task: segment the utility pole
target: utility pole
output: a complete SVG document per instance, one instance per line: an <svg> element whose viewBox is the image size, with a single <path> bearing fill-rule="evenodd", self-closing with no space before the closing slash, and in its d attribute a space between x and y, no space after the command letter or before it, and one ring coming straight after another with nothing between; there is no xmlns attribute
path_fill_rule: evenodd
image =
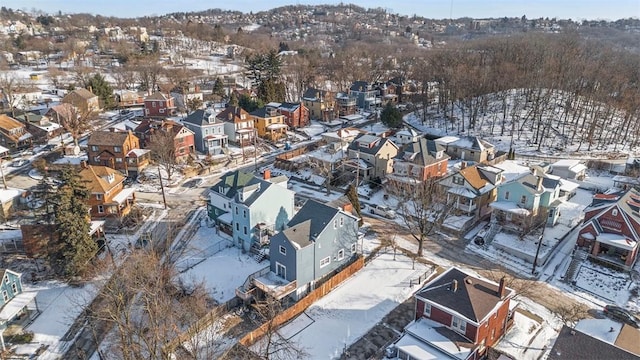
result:
<svg viewBox="0 0 640 360"><path fill-rule="evenodd" d="M543 226L541 235L540 236L538 241L536 253L534 258L532 270L531 275L535 275L536 268L538 259L539 253L543 239L544 234L546 227L546 222L548 218L548 215L546 215L544 221L542 225Z"/></svg>
<svg viewBox="0 0 640 360"><path fill-rule="evenodd" d="M167 209L167 204L165 192L161 174L160 167L159 165L158 167L158 173L161 189L163 201L164 207L164 209Z"/></svg>
<svg viewBox="0 0 640 360"><path fill-rule="evenodd" d="M254 144L254 172L256 172L258 171L257 162L257 151L258 153L257 146L257 129L254 128L253 140Z"/></svg>
<svg viewBox="0 0 640 360"><path fill-rule="evenodd" d="M7 190L8 188L6 180L4 173L4 171L2 167L2 163L4 159L4 157L0 157L0 174L2 178L2 181L4 189Z"/></svg>

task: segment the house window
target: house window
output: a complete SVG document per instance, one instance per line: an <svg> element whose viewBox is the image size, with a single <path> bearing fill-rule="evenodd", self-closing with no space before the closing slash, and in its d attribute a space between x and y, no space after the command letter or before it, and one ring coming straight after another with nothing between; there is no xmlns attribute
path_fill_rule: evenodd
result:
<svg viewBox="0 0 640 360"><path fill-rule="evenodd" d="M329 256L326 257L320 260L320 268L322 268L330 264L330 260L331 261Z"/></svg>
<svg viewBox="0 0 640 360"><path fill-rule="evenodd" d="M4 302L8 302L9 298L8 293L5 289L5 291L3 291L3 296Z"/></svg>
<svg viewBox="0 0 640 360"><path fill-rule="evenodd" d="M336 228L337 230L337 219L335 219L333 225L335 230Z"/></svg>
<svg viewBox="0 0 640 360"><path fill-rule="evenodd" d="M123 161L123 159L121 158L115 158L115 162L118 163L122 163Z"/></svg>
<svg viewBox="0 0 640 360"><path fill-rule="evenodd" d="M431 317L431 304L428 303L424 303L424 313L423 311L424 316L429 317Z"/></svg>
<svg viewBox="0 0 640 360"><path fill-rule="evenodd" d="M466 331L466 322L463 320L455 316L453 316L452 321L452 325L451 325L454 329L458 330L463 333L467 332Z"/></svg>
<svg viewBox="0 0 640 360"><path fill-rule="evenodd" d="M245 208L243 211L243 217L246 218L247 216L247 211Z"/></svg>
<svg viewBox="0 0 640 360"><path fill-rule="evenodd" d="M344 226L344 217L341 217L340 220L340 227Z"/></svg>
<svg viewBox="0 0 640 360"><path fill-rule="evenodd" d="M13 283L12 284L12 291L15 295L18 292L17 285L15 282Z"/></svg>
<svg viewBox="0 0 640 360"><path fill-rule="evenodd" d="M100 162L100 158L99 156L95 156L94 158L94 162L98 163Z"/></svg>
<svg viewBox="0 0 640 360"><path fill-rule="evenodd" d="M276 275L282 278L286 279L286 266L278 262L276 262Z"/></svg>
<svg viewBox="0 0 640 360"><path fill-rule="evenodd" d="M356 245L355 243L351 245L351 252L354 253L356 252Z"/></svg>
<svg viewBox="0 0 640 360"><path fill-rule="evenodd" d="M102 205L98 205L97 210L98 208L98 213L102 214L103 212L104 214L104 206Z"/></svg>
<svg viewBox="0 0 640 360"><path fill-rule="evenodd" d="M235 214L238 215L239 213L239 209L237 206L235 209Z"/></svg>
<svg viewBox="0 0 640 360"><path fill-rule="evenodd" d="M493 340L495 337L495 329L494 327L491 331L491 339Z"/></svg>
<svg viewBox="0 0 640 360"><path fill-rule="evenodd" d="M279 246L279 250L280 254L285 255L286 255L286 248L282 246Z"/></svg>
<svg viewBox="0 0 640 360"><path fill-rule="evenodd" d="M243 230L245 236L246 234L247 236L247 228L245 225L243 228L244 232Z"/></svg>
<svg viewBox="0 0 640 360"><path fill-rule="evenodd" d="M92 147L91 145L91 151L98 151L98 146L93 145Z"/></svg>
<svg viewBox="0 0 640 360"><path fill-rule="evenodd" d="M103 198L103 194L96 194L96 200L102 200Z"/></svg>
<svg viewBox="0 0 640 360"><path fill-rule="evenodd" d="M9 279L7 275L4 279L5 283L8 284L9 284Z"/></svg>
<svg viewBox="0 0 640 360"><path fill-rule="evenodd" d="M460 185L464 184L464 180L461 177L455 176L453 178L453 183L456 184Z"/></svg>
<svg viewBox="0 0 640 360"><path fill-rule="evenodd" d="M164 109L159 109L159 113L164 113Z"/></svg>
<svg viewBox="0 0 640 360"><path fill-rule="evenodd" d="M122 148L118 146L115 146L114 148L114 152L116 153L120 153L122 150Z"/></svg>
<svg viewBox="0 0 640 360"><path fill-rule="evenodd" d="M618 213L617 209L613 209L612 212L612 216L617 216L618 214Z"/></svg>
<svg viewBox="0 0 640 360"><path fill-rule="evenodd" d="M521 198L520 203L522 204L526 204L527 198L524 194Z"/></svg>
<svg viewBox="0 0 640 360"><path fill-rule="evenodd" d="M344 259L344 249L340 249L338 252L338 261L340 261Z"/></svg>
<svg viewBox="0 0 640 360"><path fill-rule="evenodd" d="M152 103L152 107L155 108L156 107L156 103L154 100Z"/></svg>
<svg viewBox="0 0 640 360"><path fill-rule="evenodd" d="M505 200L508 200L510 195L509 191L506 191L505 196Z"/></svg>
<svg viewBox="0 0 640 360"><path fill-rule="evenodd" d="M239 231L239 223L236 223L236 230Z"/></svg>

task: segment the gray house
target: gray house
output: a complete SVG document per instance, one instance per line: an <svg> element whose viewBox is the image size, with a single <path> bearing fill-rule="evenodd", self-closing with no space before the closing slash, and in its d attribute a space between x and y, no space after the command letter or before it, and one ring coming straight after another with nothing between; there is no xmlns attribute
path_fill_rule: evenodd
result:
<svg viewBox="0 0 640 360"><path fill-rule="evenodd" d="M339 268L349 263L356 253L358 218L339 208L320 203L310 199L288 223L286 228L272 238L269 245L270 255L270 267L271 273L288 285L296 283L288 288L295 289L291 296L297 300L315 287L315 282Z"/></svg>
<svg viewBox="0 0 640 360"><path fill-rule="evenodd" d="M218 183L211 187L209 194L209 214L216 222L220 229L231 234L236 245L248 251L252 248L259 248L267 242L270 235L284 228L294 212L294 197L295 193L287 188L288 180L287 176L270 177L270 170L265 170L263 179L252 175L236 171L225 174Z"/></svg>
<svg viewBox="0 0 640 360"><path fill-rule="evenodd" d="M370 83L363 81L355 81L352 85L349 90L349 95L355 98L356 100L357 107L366 110L372 110L382 105L382 101L380 97L379 90L375 89Z"/></svg>
<svg viewBox="0 0 640 360"><path fill-rule="evenodd" d="M206 154L214 155L221 154L227 146L228 138L224 131L224 123L216 118L217 114L210 111L201 109L195 111L187 116L182 122L185 127L194 132L194 137L195 147L197 151Z"/></svg>

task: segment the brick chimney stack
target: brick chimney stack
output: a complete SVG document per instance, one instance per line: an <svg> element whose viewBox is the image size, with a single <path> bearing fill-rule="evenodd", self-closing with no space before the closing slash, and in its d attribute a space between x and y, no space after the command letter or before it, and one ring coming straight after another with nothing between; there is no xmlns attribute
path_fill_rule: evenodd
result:
<svg viewBox="0 0 640 360"><path fill-rule="evenodd" d="M506 287L506 279L504 276L500 279L498 291L498 296L501 298L499 299L504 299L504 298L506 295L507 288Z"/></svg>
<svg viewBox="0 0 640 360"><path fill-rule="evenodd" d="M271 176L271 172L270 169L265 169L263 175L264 180L270 180Z"/></svg>

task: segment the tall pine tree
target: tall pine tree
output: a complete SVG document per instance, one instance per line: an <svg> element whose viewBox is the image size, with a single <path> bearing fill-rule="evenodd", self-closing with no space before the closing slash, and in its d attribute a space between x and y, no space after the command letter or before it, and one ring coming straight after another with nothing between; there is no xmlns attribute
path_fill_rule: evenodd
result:
<svg viewBox="0 0 640 360"><path fill-rule="evenodd" d="M54 220L56 235L49 248L49 258L51 266L57 274L68 277L80 276L84 274L91 260L96 254L98 249L97 244L90 235L90 221L88 209L86 204L89 194L77 172L68 166L62 170L60 178L61 183L55 194L53 204L55 216Z"/></svg>

